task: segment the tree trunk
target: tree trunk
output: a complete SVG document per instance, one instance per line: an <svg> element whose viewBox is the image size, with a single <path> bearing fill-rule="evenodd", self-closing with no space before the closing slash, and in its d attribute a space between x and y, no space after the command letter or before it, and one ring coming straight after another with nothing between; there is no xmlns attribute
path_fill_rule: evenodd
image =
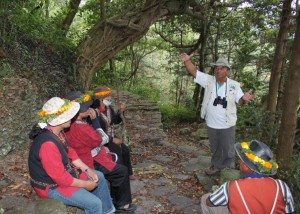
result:
<svg viewBox="0 0 300 214"><path fill-rule="evenodd" d="M285 46L286 47L285 43L287 42L289 25L292 10L291 7L292 0L285 0L283 4L282 14L281 19L280 27L277 39L275 53L274 52L272 71L271 69L271 74L269 86L268 106L268 110L272 113L276 113L276 106L278 94L280 80L282 69L283 61L285 54L286 50Z"/></svg>
<svg viewBox="0 0 300 214"><path fill-rule="evenodd" d="M96 24L88 33L85 39L78 45L79 56L77 61L80 80L80 82L85 90L89 89L92 76L98 68L118 52L124 48L140 39L145 34L146 34L150 26L158 20L158 19L168 15L174 15L180 13L184 7L180 5L180 1L172 0L147 0L139 11L130 11L123 15L102 21Z"/></svg>
<svg viewBox="0 0 300 214"><path fill-rule="evenodd" d="M69 12L64 20L62 24L62 28L65 34L66 35L70 27L77 12L80 4L81 0L71 0L69 4Z"/></svg>
<svg viewBox="0 0 300 214"><path fill-rule="evenodd" d="M110 85L114 85L113 84L114 79L116 79L116 67L114 58L110 58L112 59L109 59L109 66L112 79L111 77L110 80Z"/></svg>
<svg viewBox="0 0 300 214"><path fill-rule="evenodd" d="M221 19L218 18L216 21L217 21L217 31L214 43L214 49L213 62L216 62L218 60L219 56L219 45L218 47L219 39L220 39L222 30L221 29Z"/></svg>
<svg viewBox="0 0 300 214"><path fill-rule="evenodd" d="M292 158L293 148L295 136L297 121L297 110L299 105L300 91L300 38L300 17L298 13L297 20L297 26L296 33L293 46L292 55L286 84L285 85L283 103L283 111L281 119L281 123L279 133L278 145L277 150L277 159L281 165L282 168L287 169L292 166Z"/></svg>
<svg viewBox="0 0 300 214"><path fill-rule="evenodd" d="M49 18L49 10L50 0L45 0L45 14L46 18Z"/></svg>
<svg viewBox="0 0 300 214"><path fill-rule="evenodd" d="M100 0L100 16L101 20L104 20L106 17L105 2L105 0Z"/></svg>
<svg viewBox="0 0 300 214"><path fill-rule="evenodd" d="M283 66L284 58L286 50L286 46L288 35L289 24L291 15L291 4L292 0L285 0L283 4L281 19L280 27L276 43L276 47L274 55L272 64L271 75L269 85L269 92L267 104L267 108L270 112L270 117L266 125L270 131L264 135L262 139L267 145L271 146L275 141L272 130L276 127L277 122L275 112L276 114L276 108L278 101L279 103L278 96L280 86L281 78L283 75Z"/></svg>
<svg viewBox="0 0 300 214"><path fill-rule="evenodd" d="M205 68L205 60L206 62L205 52L207 48L208 38L212 24L215 19L216 11L215 7L211 14L208 14L203 17L205 17L204 21L203 19L201 24L200 39L200 45L199 54L200 58L199 59L199 70L204 72ZM200 120L200 115L198 112L200 112L201 108L201 104L204 96L204 89L200 88L199 84L196 84L194 91L193 97L194 105L197 107L197 119Z"/></svg>

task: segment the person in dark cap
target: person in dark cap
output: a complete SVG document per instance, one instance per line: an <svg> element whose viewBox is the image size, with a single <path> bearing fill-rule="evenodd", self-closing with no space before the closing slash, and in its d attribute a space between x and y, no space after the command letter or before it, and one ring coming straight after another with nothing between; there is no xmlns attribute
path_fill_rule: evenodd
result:
<svg viewBox="0 0 300 214"><path fill-rule="evenodd" d="M225 58L219 58L216 62L211 64L211 66L214 70L214 75L207 74L198 70L190 60L193 54L188 55L184 53L178 56L184 63L187 70L194 78L194 82L200 85L205 89L203 101L201 107L201 118L206 120L208 135L212 155L211 162L211 166L204 171L208 175L217 175L222 169L231 168L235 168L235 154L234 150L235 136L235 130L237 118L237 105L238 103L242 104L254 100L255 97L250 90L244 94L239 83L229 78L228 77L231 71L231 68L228 62Z"/></svg>
<svg viewBox="0 0 300 214"><path fill-rule="evenodd" d="M86 118L90 117L93 125L98 122L95 111L90 106L93 102L91 97L88 93L84 94L79 91L73 91L66 95L67 99L80 103L79 113L72 121L70 128L66 132L66 136L69 142L70 147L74 148L82 161L92 169L95 169L101 171L110 184L111 196L117 212L129 213L135 211L137 207L136 204L132 203L130 182L127 167L123 165L114 162L112 154L104 145L109 141L108 136L106 142L104 142L100 134L96 131L94 127L87 123ZM94 148L98 148L96 154Z"/></svg>
<svg viewBox="0 0 300 214"><path fill-rule="evenodd" d="M273 158L273 154L267 145L257 140L253 140L250 142L235 143L235 150L240 159L240 172L244 175L240 179L224 183L221 187L212 193L208 193L202 196L201 201L202 214L212 214L216 213L220 214L227 213L259 213L295 213L295 206L293 198L289 188L287 184L281 180L269 177L276 174L278 166Z"/></svg>
<svg viewBox="0 0 300 214"><path fill-rule="evenodd" d="M120 124L122 121L122 115L125 110L125 104L121 103L117 112L116 113L111 105L112 101L111 93L111 89L104 85L96 87L93 91L94 93L94 102L91 107L95 109L99 123L105 132L109 137L109 142L106 146L113 152L115 152L118 156L118 163L125 165L128 169L130 179L132 180L136 179L133 173L130 154L130 150L128 146L123 143L121 139L115 136L115 132L114 127L115 124Z"/></svg>

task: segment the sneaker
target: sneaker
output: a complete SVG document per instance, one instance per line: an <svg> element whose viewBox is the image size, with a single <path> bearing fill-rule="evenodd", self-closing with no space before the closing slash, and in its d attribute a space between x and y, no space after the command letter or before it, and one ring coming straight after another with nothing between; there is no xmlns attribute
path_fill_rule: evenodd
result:
<svg viewBox="0 0 300 214"><path fill-rule="evenodd" d="M213 166L210 167L206 169L205 168L205 172L206 174L211 176L212 175L216 175L220 173L220 170L216 168Z"/></svg>

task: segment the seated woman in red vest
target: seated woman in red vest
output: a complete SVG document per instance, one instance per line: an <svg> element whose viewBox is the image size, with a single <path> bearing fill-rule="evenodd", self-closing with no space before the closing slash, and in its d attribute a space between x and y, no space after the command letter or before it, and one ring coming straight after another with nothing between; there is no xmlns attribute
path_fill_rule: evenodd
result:
<svg viewBox="0 0 300 214"><path fill-rule="evenodd" d="M121 114L123 114L125 110L125 104L123 103L120 104L118 112L115 112L111 105L112 101L110 88L103 86L99 86L94 89L94 95L95 97L94 102L91 107L94 108L97 113L97 117L101 126L105 132L109 137L109 143L106 145L110 150L118 155L118 163L125 165L128 169L130 179L135 179L133 173L130 155L130 151L127 145L122 142L122 140L116 137L114 131L114 124L121 124L122 120Z"/></svg>
<svg viewBox="0 0 300 214"><path fill-rule="evenodd" d="M77 91L71 91L65 98L75 101L80 102L80 108L79 112L72 121L71 125L68 131L66 131L66 136L70 144L76 151L83 162L87 164L90 168L94 168L104 173L105 178L110 182L111 194L117 212L132 212L137 209L136 204L132 203L130 183L127 169L124 165L118 164L113 161L112 156L107 148L105 147L100 135L91 125L86 122L86 118L90 117L93 124L98 122L95 111L91 108L89 108L92 103L90 95ZM94 148L98 148L98 152L92 155L91 151L95 152Z"/></svg>
<svg viewBox="0 0 300 214"><path fill-rule="evenodd" d="M32 130L29 136L33 141L30 147L28 161L31 183L37 195L43 198L52 198L60 201L68 205L75 206L84 209L85 213L109 214L115 211L104 176L101 172L90 169L78 156L74 149L69 146L64 134L64 129L69 127L71 123L71 119L76 115L80 107L79 103L55 97L47 101L44 105L42 111L39 112L40 121L40 125L45 125L41 128L36 125Z"/></svg>
<svg viewBox="0 0 300 214"><path fill-rule="evenodd" d="M240 170L243 175L241 179L224 183L219 189L212 193L205 194L201 200L202 214L210 213L211 214L216 213L220 214L225 213L259 213L295 213L295 206L293 198L289 188L286 183L278 179L274 179L269 177L276 174L278 166L276 162L273 159L273 154L266 144L256 140L249 142L244 142L235 144L235 149L240 159Z"/></svg>

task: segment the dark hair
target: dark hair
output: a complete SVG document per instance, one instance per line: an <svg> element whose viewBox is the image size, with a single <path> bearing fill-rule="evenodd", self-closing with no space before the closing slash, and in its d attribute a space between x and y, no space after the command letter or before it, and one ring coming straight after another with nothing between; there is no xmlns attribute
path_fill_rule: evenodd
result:
<svg viewBox="0 0 300 214"><path fill-rule="evenodd" d="M95 99L92 105L91 104L91 108L98 108L100 105L100 100L99 99Z"/></svg>
<svg viewBox="0 0 300 214"><path fill-rule="evenodd" d="M34 140L38 135L48 129L41 129L38 125L37 123L36 125L34 125L28 135L29 139Z"/></svg>

